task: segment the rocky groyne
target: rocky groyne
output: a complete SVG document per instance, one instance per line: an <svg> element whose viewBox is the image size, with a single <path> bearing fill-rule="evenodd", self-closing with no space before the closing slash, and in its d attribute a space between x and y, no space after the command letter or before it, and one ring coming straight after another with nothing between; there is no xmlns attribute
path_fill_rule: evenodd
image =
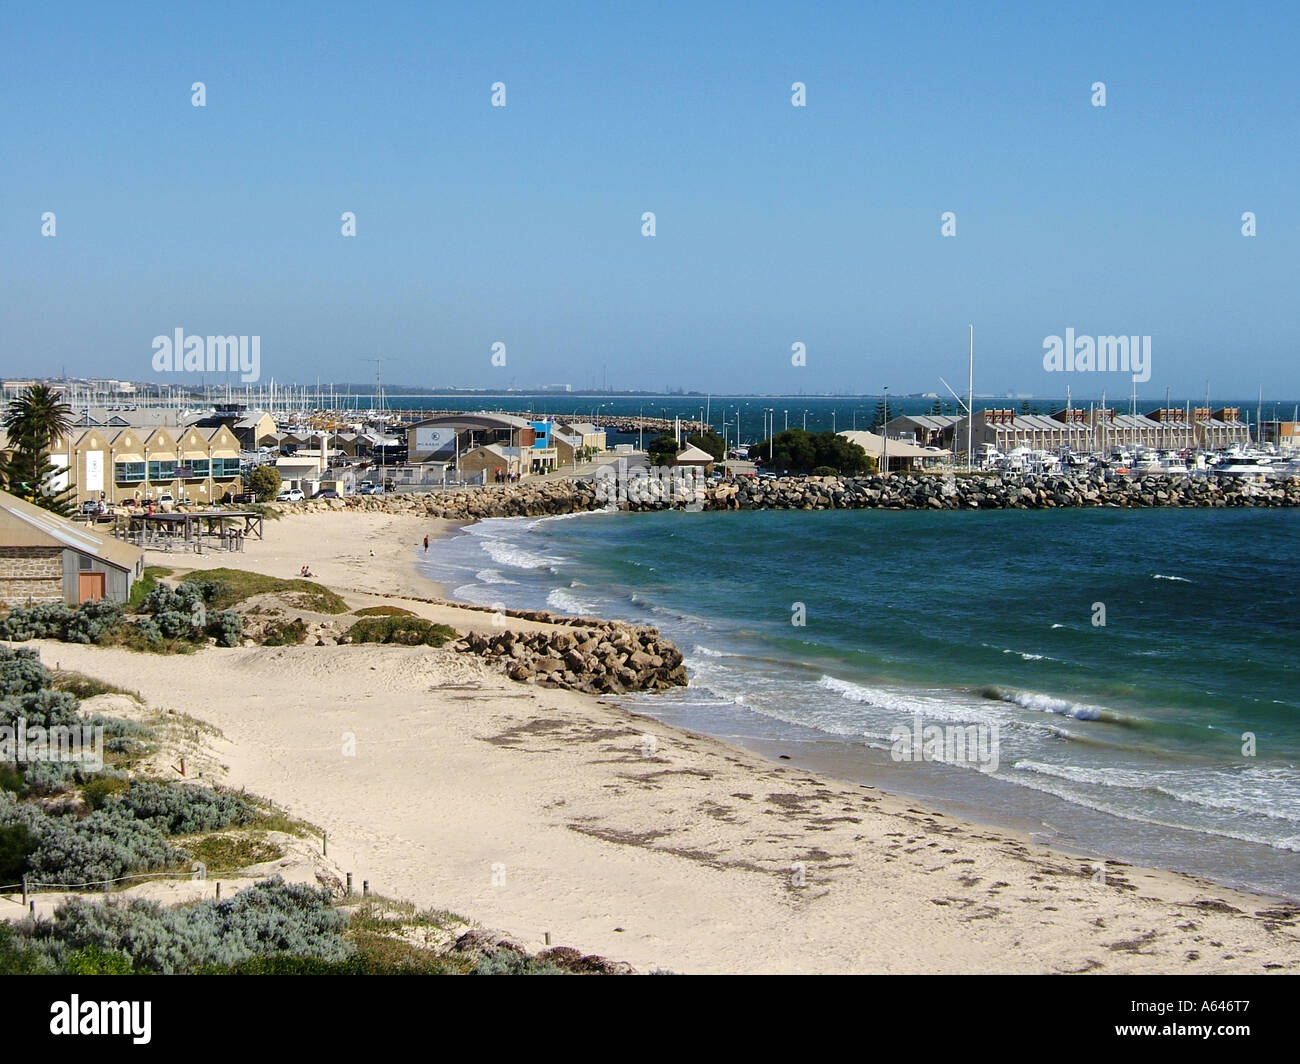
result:
<svg viewBox="0 0 1300 1064"><path fill-rule="evenodd" d="M773 479L738 478L714 483L669 476L553 480L425 493L400 493L277 505L285 511L348 510L395 512L463 521L494 517L559 515L612 508L624 510L903 509L967 510L984 509L1039 509L1069 507L1300 507L1300 478L1260 481L1228 476L1186 476L1104 477L1098 474L1006 476L997 474L895 475L887 477L789 477Z"/></svg>
<svg viewBox="0 0 1300 1064"><path fill-rule="evenodd" d="M472 631L449 646L455 651L479 655L499 665L511 679L588 693L622 694L633 691L657 692L688 683L681 652L654 628L588 618L558 618L553 615L536 613L528 616L551 621L572 630L506 631L491 636Z"/></svg>

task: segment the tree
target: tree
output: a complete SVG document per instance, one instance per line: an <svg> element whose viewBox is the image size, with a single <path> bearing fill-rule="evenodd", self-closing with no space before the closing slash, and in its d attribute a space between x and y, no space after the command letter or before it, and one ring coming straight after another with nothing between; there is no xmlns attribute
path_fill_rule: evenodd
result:
<svg viewBox="0 0 1300 1064"><path fill-rule="evenodd" d="M1021 411L1020 411L1022 415L1028 415L1031 411L1030 403L1028 399L1026 399L1022 402Z"/></svg>
<svg viewBox="0 0 1300 1064"><path fill-rule="evenodd" d="M930 416L943 416L945 412L945 405L942 399L937 396L930 411Z"/></svg>
<svg viewBox="0 0 1300 1064"><path fill-rule="evenodd" d="M687 438L687 442L692 445L698 447L711 455L715 461L722 460L725 455L725 443L715 432L709 430L703 433L690 434Z"/></svg>
<svg viewBox="0 0 1300 1064"><path fill-rule="evenodd" d="M849 475L874 470L874 462L860 446L833 432L811 433L801 429L787 429L750 447L750 455L762 463L766 469L802 474L821 466L829 467L842 474Z"/></svg>
<svg viewBox="0 0 1300 1064"><path fill-rule="evenodd" d="M870 427L870 431L874 433L880 433L886 423L887 415L887 407L886 402L883 398L877 403Z"/></svg>
<svg viewBox="0 0 1300 1064"><path fill-rule="evenodd" d="M652 465L670 465L678 452L677 440L673 434L668 432L664 432L647 443L647 454Z"/></svg>
<svg viewBox="0 0 1300 1064"><path fill-rule="evenodd" d="M260 465L252 471L248 478L248 488L256 493L259 501L265 502L272 499L278 494L281 484L281 477L276 466L268 463Z"/></svg>
<svg viewBox="0 0 1300 1064"><path fill-rule="evenodd" d="M62 470L51 462L50 453L56 443L72 430L72 410L62 399L62 394L46 385L31 385L10 403L2 417L12 453L0 471L6 489L32 503L60 514L70 512L72 488L56 491L51 482Z"/></svg>

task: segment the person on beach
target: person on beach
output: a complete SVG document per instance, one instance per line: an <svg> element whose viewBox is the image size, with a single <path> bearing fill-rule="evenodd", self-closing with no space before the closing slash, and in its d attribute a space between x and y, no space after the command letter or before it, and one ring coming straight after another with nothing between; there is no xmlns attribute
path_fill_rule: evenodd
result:
<svg viewBox="0 0 1300 1064"><path fill-rule="evenodd" d="M423 544L425 553L427 554L429 547L429 539L427 535L424 537Z"/></svg>

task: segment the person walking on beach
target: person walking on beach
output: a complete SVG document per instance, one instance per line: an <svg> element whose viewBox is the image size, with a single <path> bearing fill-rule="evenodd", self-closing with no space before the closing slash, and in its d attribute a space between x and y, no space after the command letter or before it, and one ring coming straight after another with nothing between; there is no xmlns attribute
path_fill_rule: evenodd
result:
<svg viewBox="0 0 1300 1064"><path fill-rule="evenodd" d="M424 537L423 544L425 553L427 554L429 549L429 539L427 535Z"/></svg>

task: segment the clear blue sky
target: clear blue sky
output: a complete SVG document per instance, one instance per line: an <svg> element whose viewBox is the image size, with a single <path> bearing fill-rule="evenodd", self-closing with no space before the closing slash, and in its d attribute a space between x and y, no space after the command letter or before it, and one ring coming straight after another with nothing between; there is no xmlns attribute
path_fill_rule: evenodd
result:
<svg viewBox="0 0 1300 1064"><path fill-rule="evenodd" d="M780 4L6 4L0 11L0 375L40 372L151 378L152 337L174 331L261 335L263 377L289 381L370 379L369 356L391 357L386 381L484 387L554 383L727 391L927 391L964 380L968 321L976 325L977 391L1128 395L1127 375L1044 373L1043 337L1062 333L1151 335L1152 374L1138 395L1193 394L1300 396L1297 281L1300 277L1299 15L1295 4ZM340 236L342 211L356 211L358 236ZM956 212L957 236L940 237L940 213ZM792 82L807 83L807 108L791 107ZM56 212L57 237L41 237L41 212ZM1240 215L1256 212L1258 237L1242 237ZM207 107L191 107L192 82L206 82ZM1090 105L1092 82L1106 82L1107 107ZM641 212L656 212L657 236L641 236ZM489 105L494 81L507 84L507 107ZM807 367L790 366L793 342L807 344ZM489 364L495 341L507 344L507 367Z"/></svg>

